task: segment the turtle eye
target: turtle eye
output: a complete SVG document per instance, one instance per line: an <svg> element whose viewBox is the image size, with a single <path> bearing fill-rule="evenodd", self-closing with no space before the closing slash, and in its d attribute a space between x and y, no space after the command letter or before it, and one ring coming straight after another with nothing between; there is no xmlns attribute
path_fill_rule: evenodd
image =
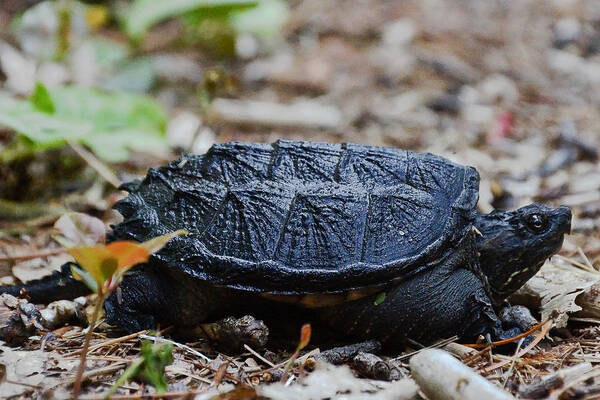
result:
<svg viewBox="0 0 600 400"><path fill-rule="evenodd" d="M545 229L547 225L547 220L546 218L543 214L536 213L529 215L527 218L527 224L529 228L536 232L540 232L544 230Z"/></svg>

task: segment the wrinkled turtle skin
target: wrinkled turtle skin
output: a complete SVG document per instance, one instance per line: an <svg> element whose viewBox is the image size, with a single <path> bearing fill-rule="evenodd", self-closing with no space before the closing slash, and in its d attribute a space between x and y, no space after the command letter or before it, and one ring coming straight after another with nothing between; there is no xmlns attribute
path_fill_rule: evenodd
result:
<svg viewBox="0 0 600 400"><path fill-rule="evenodd" d="M479 177L474 168L458 165L438 156L390 148L349 144L279 141L273 144L233 143L214 145L206 155L191 155L149 171L144 180L123 185L130 195L114 206L125 219L113 228L108 240L145 240L182 228L190 234L174 238L146 264L136 267L106 303L107 321L129 331L173 324L186 329L202 322L249 311L260 317L261 310L280 309L286 312L308 306L335 329L352 336L394 342L409 338L424 343L455 335L468 341L482 334L499 340L519 333L519 328L507 325L497 317L502 302L536 273L546 259L560 249L564 235L570 231L571 212L567 207L551 208L536 203L513 211L478 214L477 209ZM49 301L29 284L28 293L34 300ZM37 286L48 285L53 278L48 278Z"/></svg>

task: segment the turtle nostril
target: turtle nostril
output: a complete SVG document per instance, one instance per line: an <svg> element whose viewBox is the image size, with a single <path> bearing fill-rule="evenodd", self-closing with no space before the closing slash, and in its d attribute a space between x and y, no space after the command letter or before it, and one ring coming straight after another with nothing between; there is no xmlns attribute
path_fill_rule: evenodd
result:
<svg viewBox="0 0 600 400"><path fill-rule="evenodd" d="M564 233L570 234L571 232L571 222L572 216L570 208L566 206L561 206L557 208L557 210L558 214L560 219L559 218L560 226Z"/></svg>

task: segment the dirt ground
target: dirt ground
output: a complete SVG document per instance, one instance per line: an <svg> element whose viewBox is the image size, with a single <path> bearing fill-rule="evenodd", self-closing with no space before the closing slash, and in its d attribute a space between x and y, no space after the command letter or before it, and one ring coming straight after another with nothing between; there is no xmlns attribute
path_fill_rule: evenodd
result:
<svg viewBox="0 0 600 400"><path fill-rule="evenodd" d="M512 300L527 305L539 320L551 322L532 334L540 343L502 353L490 348L462 353L463 362L519 398L600 398L600 313L598 289L594 284L600 280L600 6L596 0L443 1L307 0L290 2L290 16L282 34L269 52L255 51L252 40L238 42L239 59L220 63L192 48L180 48L168 39L179 28L172 23L161 24L148 34L141 45L145 55L165 55L167 61L150 93L168 109L171 119L168 131L170 143L202 152L213 143L236 140L270 142L280 139L359 143L390 146L442 155L456 162L475 166L481 175L480 212L519 207L535 201L554 206L562 204L571 207L575 219L560 254L545 265L542 274ZM101 218L107 225L119 218L109 207L125 194L110 188L91 170L75 185L60 185L48 196L45 185L28 176L30 193L16 203L33 205L25 211L3 212L0 217L0 273L3 283L36 279L57 268L69 258L51 238L52 225L62 210L75 209ZM271 348L224 355L204 340L175 346L173 363L167 369L169 398L209 398L241 384L262 387L281 378L285 364L295 349L295 337L289 348ZM5 364L8 378L22 384L1 383L0 390L5 398L68 398L84 333L75 321L55 331L32 336L16 347L1 346L0 363ZM102 324L94 333L82 399L101 398L139 351L142 333L125 337L112 328ZM383 398L402 398L393 382L375 381L372 370L363 371L351 360L344 360L367 387L336 370L323 376L352 382L348 396ZM196 96L206 71L218 67L232 83L218 88L216 98L206 111ZM128 162L112 166L120 180L126 181L152 166L177 157L175 150L161 159L137 154ZM587 362L591 366L571 380L545 386L541 392L533 392L530 384L559 369ZM397 370L396 379L407 377L409 356L420 349L416 345L396 354L380 355L388 367ZM293 383L276 394L247 388L247 392L218 398L322 398L317 391L298 395L285 392ZM315 346L305 348L289 376L298 381L314 367ZM134 399L152 395L154 389L140 382L130 382L120 388L115 398ZM196 117L204 125L194 140L189 133ZM4 190L10 190L9 175L4 175ZM108 27L102 34L119 37ZM2 131L0 140L8 140L10 133ZM319 387L317 379L307 386Z"/></svg>

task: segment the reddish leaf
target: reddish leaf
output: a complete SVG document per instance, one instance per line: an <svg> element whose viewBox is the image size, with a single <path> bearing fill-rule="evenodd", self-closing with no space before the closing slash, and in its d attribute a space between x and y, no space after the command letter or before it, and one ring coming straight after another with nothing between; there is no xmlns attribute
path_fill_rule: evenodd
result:
<svg viewBox="0 0 600 400"><path fill-rule="evenodd" d="M119 284L124 273L133 266L140 263L146 262L152 253L159 250L174 236L187 233L180 230L175 232L157 237L143 243L138 243L130 241L117 241L106 245L73 247L67 250L83 270L74 269L74 277L85 281L90 288L97 292L107 293L115 289Z"/></svg>
<svg viewBox="0 0 600 400"><path fill-rule="evenodd" d="M147 261L151 253L139 243L128 241L118 241L110 243L106 247L106 249L111 252L118 261L118 269L120 270Z"/></svg>
<svg viewBox="0 0 600 400"><path fill-rule="evenodd" d="M114 256L105 246L81 246L79 247L74 247L67 250L68 252L82 268L90 274L99 287L103 286L104 282L116 272L118 265ZM112 262L106 260L115 260Z"/></svg>
<svg viewBox="0 0 600 400"><path fill-rule="evenodd" d="M302 350L303 348L307 346L310 340L311 336L311 325L309 324L304 324L301 329L301 332L300 341L298 345L298 351Z"/></svg>

